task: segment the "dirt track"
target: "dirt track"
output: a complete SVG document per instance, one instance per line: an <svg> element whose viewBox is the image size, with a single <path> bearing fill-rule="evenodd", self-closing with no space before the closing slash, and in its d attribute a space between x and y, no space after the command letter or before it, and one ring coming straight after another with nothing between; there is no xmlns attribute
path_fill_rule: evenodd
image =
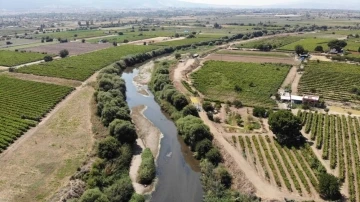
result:
<svg viewBox="0 0 360 202"><path fill-rule="evenodd" d="M207 57L207 60L216 60L234 62L245 62L262 63L266 63L264 62L271 63L283 63L293 65L295 64L295 62L293 58L280 58L272 57L252 56L246 56L238 55L220 54L212 54Z"/></svg>

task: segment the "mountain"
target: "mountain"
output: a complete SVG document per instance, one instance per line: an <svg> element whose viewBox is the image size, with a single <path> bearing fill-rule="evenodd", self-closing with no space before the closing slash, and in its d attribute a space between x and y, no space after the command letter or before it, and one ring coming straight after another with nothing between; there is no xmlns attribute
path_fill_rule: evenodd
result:
<svg viewBox="0 0 360 202"><path fill-rule="evenodd" d="M179 7L191 8L200 7L219 7L242 8L300 8L323 9L343 9L360 10L360 4L359 0L344 0L340 1L318 0L314 1L306 0L299 0L289 1L286 3L263 6L246 6L236 5L232 6L228 5L216 5L196 3L189 2L192 0L58 0L54 1L48 0L34 0L30 2L27 0L0 0L0 8L3 10L15 11L32 10L39 10L47 8L68 8L81 10L82 8L103 9L121 9L144 8L156 8ZM238 4L241 4L240 0Z"/></svg>

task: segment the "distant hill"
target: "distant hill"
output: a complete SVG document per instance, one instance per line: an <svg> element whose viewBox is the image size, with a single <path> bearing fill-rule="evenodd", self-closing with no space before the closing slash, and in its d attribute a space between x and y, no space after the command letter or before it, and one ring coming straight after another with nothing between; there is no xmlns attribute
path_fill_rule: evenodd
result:
<svg viewBox="0 0 360 202"><path fill-rule="evenodd" d="M291 2L287 3L264 6L243 6L239 5L233 6L215 5L185 2L190 0L101 0L58 0L54 1L50 0L35 0L30 2L27 0L0 0L0 8L6 10L14 11L29 10L37 10L47 8L79 8L79 9L84 8L104 9L149 8L183 7L191 8L192 7L213 7L250 8L300 8L323 9L343 9L360 10L360 0L345 0L339 1L319 0L313 1L307 0L301 1L295 0Z"/></svg>

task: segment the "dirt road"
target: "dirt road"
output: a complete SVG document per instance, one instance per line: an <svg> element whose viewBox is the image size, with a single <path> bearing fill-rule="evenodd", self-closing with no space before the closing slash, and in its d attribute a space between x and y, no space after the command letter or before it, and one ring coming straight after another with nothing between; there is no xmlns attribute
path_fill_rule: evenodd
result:
<svg viewBox="0 0 360 202"><path fill-rule="evenodd" d="M90 119L91 115L90 102L95 90L86 83L96 80L96 73L85 82L60 103L35 127L30 130L21 137L5 151L0 156L0 168L2 172L0 174L0 201L12 201L16 202L41 201L46 200L60 188L68 183L69 177L75 173L77 168L81 166L94 143L92 136L92 129Z"/></svg>

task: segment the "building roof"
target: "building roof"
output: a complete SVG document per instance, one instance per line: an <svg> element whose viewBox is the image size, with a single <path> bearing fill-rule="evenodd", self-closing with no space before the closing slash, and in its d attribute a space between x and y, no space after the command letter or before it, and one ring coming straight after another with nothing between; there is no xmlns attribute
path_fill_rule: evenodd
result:
<svg viewBox="0 0 360 202"><path fill-rule="evenodd" d="M307 100L319 101L320 97L319 96L309 95L304 95L303 98Z"/></svg>
<svg viewBox="0 0 360 202"><path fill-rule="evenodd" d="M296 101L302 101L303 99L303 97L302 96L292 95L291 96L291 100ZM290 101L290 95L286 94L286 95L281 96L281 100L285 100Z"/></svg>

